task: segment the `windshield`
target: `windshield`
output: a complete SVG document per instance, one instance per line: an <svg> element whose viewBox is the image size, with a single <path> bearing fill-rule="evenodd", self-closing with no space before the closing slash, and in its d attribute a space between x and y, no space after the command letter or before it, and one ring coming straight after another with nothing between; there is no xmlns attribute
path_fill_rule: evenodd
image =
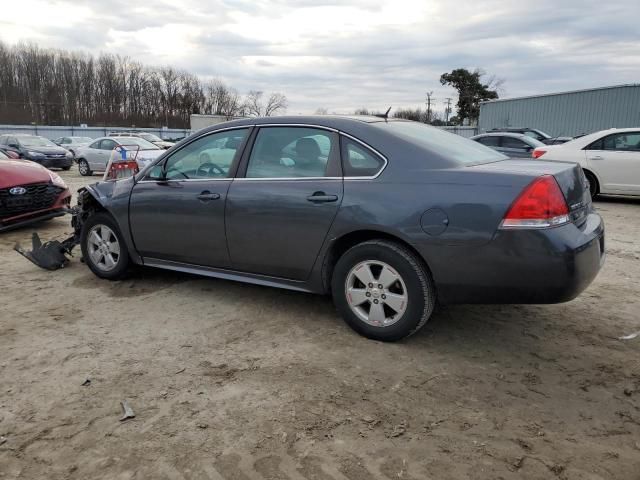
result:
<svg viewBox="0 0 640 480"><path fill-rule="evenodd" d="M18 137L18 140L21 145L28 147L43 147L48 146L55 147L56 145L51 141L43 137L33 136L27 136L23 137Z"/></svg>
<svg viewBox="0 0 640 480"><path fill-rule="evenodd" d="M479 143L441 129L414 122L392 121L386 123L380 122L373 125L386 127L398 135L418 145L432 150L445 157L462 164L470 164L487 163L506 159L507 157L490 148Z"/></svg>
<svg viewBox="0 0 640 480"><path fill-rule="evenodd" d="M155 135L150 133L145 133L141 134L137 134L140 135L138 136L150 142L158 142L162 141L162 139Z"/></svg>
<svg viewBox="0 0 640 480"><path fill-rule="evenodd" d="M121 145L138 145L141 150L160 150L160 148L153 144L142 138L136 137L115 137L115 140Z"/></svg>

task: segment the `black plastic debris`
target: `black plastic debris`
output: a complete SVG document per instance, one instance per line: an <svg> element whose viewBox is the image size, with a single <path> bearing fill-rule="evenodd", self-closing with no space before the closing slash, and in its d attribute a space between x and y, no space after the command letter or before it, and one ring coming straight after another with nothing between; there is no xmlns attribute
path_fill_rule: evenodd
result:
<svg viewBox="0 0 640 480"><path fill-rule="evenodd" d="M44 269L51 270L56 270L65 267L69 262L67 255L72 256L71 252L73 248L77 243L75 235L61 242L56 240L48 241L43 244L40 239L38 234L34 232L32 238L32 251L25 251L18 243L13 249L36 265Z"/></svg>

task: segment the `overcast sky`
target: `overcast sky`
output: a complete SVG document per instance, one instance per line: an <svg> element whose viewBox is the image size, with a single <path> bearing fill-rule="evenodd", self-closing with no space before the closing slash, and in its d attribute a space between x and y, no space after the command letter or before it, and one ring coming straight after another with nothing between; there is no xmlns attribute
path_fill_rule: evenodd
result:
<svg viewBox="0 0 640 480"><path fill-rule="evenodd" d="M251 89L283 92L291 102L287 113L312 113L321 106L330 112L347 113L359 107L379 108L424 106L425 93L433 90L437 110L442 110L445 97L455 97L454 91L439 84L440 74L458 67L480 68L505 80L503 96L516 96L618 84L640 82L640 0L553 0L518 1L426 0L413 1L321 0L61 0L5 0L0 18L0 39L6 42L33 41L42 46L86 51L119 53L152 65L171 65L207 77L218 77L243 93Z"/></svg>

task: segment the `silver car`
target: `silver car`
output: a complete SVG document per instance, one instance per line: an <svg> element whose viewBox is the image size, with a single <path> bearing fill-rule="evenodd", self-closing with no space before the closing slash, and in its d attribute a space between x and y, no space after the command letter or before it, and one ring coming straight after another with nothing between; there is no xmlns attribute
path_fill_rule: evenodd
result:
<svg viewBox="0 0 640 480"><path fill-rule="evenodd" d="M481 134L470 138L471 139L495 150L511 158L531 158L534 149L546 145L540 141L525 134L504 132L496 132Z"/></svg>
<svg viewBox="0 0 640 480"><path fill-rule="evenodd" d="M75 159L76 157L76 153L79 149L88 145L94 140L90 137L78 136L67 136L65 137L61 137L55 140L54 139L54 143L66 149L71 152Z"/></svg>
<svg viewBox="0 0 640 480"><path fill-rule="evenodd" d="M141 138L135 137L118 137L102 137L95 140L87 146L79 149L77 153L79 173L84 176L92 175L95 172L104 172L115 148L119 146L128 147L132 150L139 147L136 159L140 170L165 151L153 144Z"/></svg>

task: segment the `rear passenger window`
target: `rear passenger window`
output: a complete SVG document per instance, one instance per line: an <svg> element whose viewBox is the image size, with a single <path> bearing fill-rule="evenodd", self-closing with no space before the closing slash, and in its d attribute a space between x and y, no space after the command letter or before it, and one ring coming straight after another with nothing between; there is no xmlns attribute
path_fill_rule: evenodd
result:
<svg viewBox="0 0 640 480"><path fill-rule="evenodd" d="M332 153L334 142L336 145L335 134L324 130L304 127L262 127L258 133L250 156L246 173L246 178L294 178L331 176L327 173ZM337 155L337 144L335 149Z"/></svg>
<svg viewBox="0 0 640 480"><path fill-rule="evenodd" d="M476 140L480 143L487 146L492 147L498 147L500 142L499 143L500 137L498 136L489 136L485 137L481 137L477 139Z"/></svg>
<svg viewBox="0 0 640 480"><path fill-rule="evenodd" d="M380 156L358 143L343 137L342 147L343 169L344 177L371 177L376 175L381 171L384 166L385 162Z"/></svg>
<svg viewBox="0 0 640 480"><path fill-rule="evenodd" d="M508 137L504 136L502 140L502 147L504 148L508 148L524 150L527 149L528 145L522 141L518 139L512 137Z"/></svg>

